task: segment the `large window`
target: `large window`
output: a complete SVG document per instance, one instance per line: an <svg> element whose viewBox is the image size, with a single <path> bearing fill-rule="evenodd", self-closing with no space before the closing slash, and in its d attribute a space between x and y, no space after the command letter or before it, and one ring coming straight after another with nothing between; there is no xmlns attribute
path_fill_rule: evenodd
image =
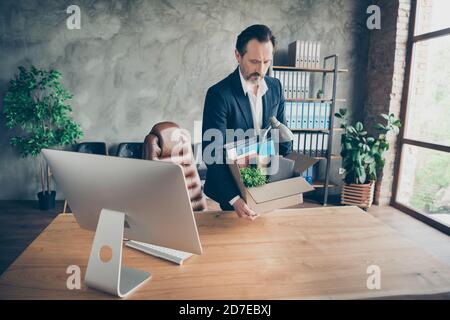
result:
<svg viewBox="0 0 450 320"><path fill-rule="evenodd" d="M412 9L407 62L407 74L405 78L405 93L402 108L402 118L404 125L399 138L399 151L394 189L393 205L410 214L450 234L450 20L448 16L450 9L450 0L414 0Z"/></svg>

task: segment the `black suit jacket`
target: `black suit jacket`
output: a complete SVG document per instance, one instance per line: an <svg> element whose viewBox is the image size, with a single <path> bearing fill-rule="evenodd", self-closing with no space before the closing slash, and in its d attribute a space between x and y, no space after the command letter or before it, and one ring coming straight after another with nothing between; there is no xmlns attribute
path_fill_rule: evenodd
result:
<svg viewBox="0 0 450 320"><path fill-rule="evenodd" d="M218 83L209 88L206 96L203 114L202 133L203 138L202 145L203 153L208 145L215 141L204 141L204 132L209 129L217 129L221 131L223 139L220 142L222 146L226 137L225 129L243 129L244 131L254 128L251 107L248 97L244 92L242 86L238 67L233 73ZM240 194L227 165L223 159L223 164L207 164L207 172L204 190L206 195L221 204L222 209L230 209L228 201ZM278 79L267 76L263 79L265 79L268 89L262 98L263 104L263 118L262 127L266 128L269 124L270 117L275 116L281 123L285 123L285 105L281 83ZM291 149L291 142L279 144L279 151L281 155L285 155L289 153ZM224 157L223 151L220 156Z"/></svg>

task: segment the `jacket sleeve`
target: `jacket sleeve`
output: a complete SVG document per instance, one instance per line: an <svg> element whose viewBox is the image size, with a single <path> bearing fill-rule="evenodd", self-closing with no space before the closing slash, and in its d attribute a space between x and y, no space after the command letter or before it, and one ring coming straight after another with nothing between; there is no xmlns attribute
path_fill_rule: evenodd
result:
<svg viewBox="0 0 450 320"><path fill-rule="evenodd" d="M228 111L228 105L221 95L217 92L210 88L207 93L204 106L202 128L202 149L203 159L207 166L207 181L212 182L205 187L205 193L214 200L220 203L229 203L227 202L240 194L229 169L225 161L224 151L223 147L226 135ZM211 141L205 140L205 132L211 129L215 129L214 137ZM215 147L211 153L211 147L205 150L213 142Z"/></svg>
<svg viewBox="0 0 450 320"><path fill-rule="evenodd" d="M278 107L277 116L277 120L281 122L282 124L286 124L285 111L285 103L282 86L280 81L277 78L277 82L279 89L279 95L280 93L279 100L280 102ZM292 141L281 143L280 142L279 149L281 156L285 156L291 152L292 152Z"/></svg>

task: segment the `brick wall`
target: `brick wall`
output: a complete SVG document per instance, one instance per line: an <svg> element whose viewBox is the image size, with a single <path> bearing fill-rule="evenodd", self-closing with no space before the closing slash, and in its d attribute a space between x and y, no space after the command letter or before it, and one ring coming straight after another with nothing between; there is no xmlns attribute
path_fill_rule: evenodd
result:
<svg viewBox="0 0 450 320"><path fill-rule="evenodd" d="M411 0L378 0L373 2L381 8L381 29L371 31L370 40L368 70L367 74L368 82L367 98L364 107L363 121L370 134L377 133L372 128L378 122L384 121L379 115L383 113L389 114L393 113L398 117L400 113L401 102L405 72L406 61L406 51L411 4ZM390 203L394 173L394 164L396 152L396 137L389 136L390 149L386 155L385 167L382 176L376 187L375 203L381 205Z"/></svg>

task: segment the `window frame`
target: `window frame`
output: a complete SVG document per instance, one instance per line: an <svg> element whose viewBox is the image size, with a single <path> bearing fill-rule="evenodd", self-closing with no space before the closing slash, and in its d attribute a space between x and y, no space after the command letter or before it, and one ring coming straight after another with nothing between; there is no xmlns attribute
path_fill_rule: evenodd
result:
<svg viewBox="0 0 450 320"><path fill-rule="evenodd" d="M417 11L420 0L411 0L411 11L410 15L408 36L406 54L406 64L400 114L400 118L402 121L402 125L397 142L397 153L395 158L394 175L392 190L391 206L392 206L409 215L449 235L450 235L450 227L431 218L417 210L405 204L399 203L397 200L400 177L400 168L402 159L403 145L411 145L428 149L450 153L450 146L437 144L409 138L405 138L405 128L407 127L409 94L412 78L412 67L414 51L414 44L419 42L438 38L444 36L450 35L450 28L447 28L421 34L415 35Z"/></svg>

